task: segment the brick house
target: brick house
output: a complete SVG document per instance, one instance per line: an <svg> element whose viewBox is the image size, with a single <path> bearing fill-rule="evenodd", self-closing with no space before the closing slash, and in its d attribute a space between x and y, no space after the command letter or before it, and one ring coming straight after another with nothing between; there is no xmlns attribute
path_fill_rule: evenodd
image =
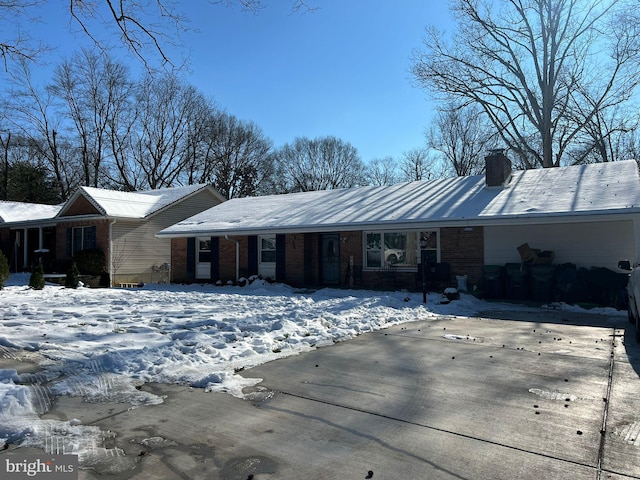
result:
<svg viewBox="0 0 640 480"><path fill-rule="evenodd" d="M0 247L9 260L12 272L30 271L34 264L42 261L46 274L65 273L73 258L82 250L100 250L105 256L104 271L110 274L111 284L168 281L171 258L171 241L154 236L157 231L223 202L224 198L209 185L190 185L190 186L134 192L123 192L82 186L62 205L55 206L30 204L15 202L0 202Z"/></svg>
<svg viewBox="0 0 640 480"><path fill-rule="evenodd" d="M406 289L420 289L423 269L429 282L438 282L439 286L456 285L456 277L466 275L470 288L481 281L483 266L522 262L518 247L526 243L536 248L554 252L556 264L572 263L578 266L616 269L618 259L636 258L640 244L640 179L636 162L628 161L512 172L509 160L500 150L486 157L486 175L405 183L389 186L308 192L252 198L233 199L160 231L158 237L172 239L173 281L227 281L258 274L299 288L323 286Z"/></svg>

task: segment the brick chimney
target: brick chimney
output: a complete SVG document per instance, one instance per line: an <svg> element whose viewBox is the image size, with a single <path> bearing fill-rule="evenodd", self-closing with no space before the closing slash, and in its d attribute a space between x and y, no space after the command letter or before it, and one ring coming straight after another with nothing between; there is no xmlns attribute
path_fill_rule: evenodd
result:
<svg viewBox="0 0 640 480"><path fill-rule="evenodd" d="M504 153L504 149L495 149L489 151L489 154L485 157L486 167L485 171L486 185L488 187L502 187L506 185L510 178L512 170L511 163L508 157Z"/></svg>

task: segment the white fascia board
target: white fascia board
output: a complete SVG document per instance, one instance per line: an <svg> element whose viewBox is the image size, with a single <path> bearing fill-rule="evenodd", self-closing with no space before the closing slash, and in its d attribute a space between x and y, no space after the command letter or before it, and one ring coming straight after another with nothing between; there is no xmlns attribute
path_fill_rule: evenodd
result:
<svg viewBox="0 0 640 480"><path fill-rule="evenodd" d="M640 211L617 213L603 212L597 213L591 212L583 214L531 215L518 215L506 218L477 217L466 219L462 218L452 219L423 220L408 222L349 223L345 224L315 225L300 225L288 227L267 227L244 229L195 229L176 232L156 233L156 237L163 238L177 238L219 236L242 236L266 234L323 233L342 231L400 230L418 230L422 228L437 228L474 226L515 225L578 223L600 221L612 221L640 219Z"/></svg>

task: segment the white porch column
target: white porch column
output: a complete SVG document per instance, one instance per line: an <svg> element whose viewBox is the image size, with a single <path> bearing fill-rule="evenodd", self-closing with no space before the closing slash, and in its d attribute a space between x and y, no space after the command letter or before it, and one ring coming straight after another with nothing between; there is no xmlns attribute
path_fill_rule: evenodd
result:
<svg viewBox="0 0 640 480"><path fill-rule="evenodd" d="M29 248L28 241L28 228L24 228L23 231L23 264L22 269L28 268L28 252Z"/></svg>

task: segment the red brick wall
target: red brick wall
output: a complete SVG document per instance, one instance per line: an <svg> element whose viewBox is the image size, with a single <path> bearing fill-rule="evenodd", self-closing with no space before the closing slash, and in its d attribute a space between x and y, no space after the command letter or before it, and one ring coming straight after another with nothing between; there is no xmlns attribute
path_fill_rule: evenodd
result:
<svg viewBox="0 0 640 480"><path fill-rule="evenodd" d="M467 231L463 228L440 228L440 243L441 261L450 263L451 275L449 285L456 286L456 275L467 275L470 286L480 281L484 248L482 227L473 227L473 231ZM286 284L298 287L305 286L310 287L317 286L320 278L318 252L320 234L285 234L286 262ZM346 275L351 256L355 266L363 266L362 231L340 232L340 287L350 287ZM235 280L236 256L236 243L220 237L220 281ZM186 239L172 239L172 279L186 279ZM416 282L416 271L399 271L396 276L396 287L411 290L419 288ZM356 279L355 287L376 288L380 287L380 274L375 271L364 271L361 279ZM240 276L248 276L248 237L233 237L240 242Z"/></svg>
<svg viewBox="0 0 640 480"><path fill-rule="evenodd" d="M236 241L239 241L239 277L248 277L250 274L248 270L248 237L243 237L232 237L234 241L221 237L219 241L219 260L220 264L219 269L220 280L224 283L230 280L235 282L236 278Z"/></svg>
<svg viewBox="0 0 640 480"><path fill-rule="evenodd" d="M463 227L440 228L440 241L441 261L446 262L450 264L452 280L455 286L455 275L467 275L469 287L479 282L481 278L482 266L484 262L484 238L483 227L474 227L469 232Z"/></svg>
<svg viewBox="0 0 640 480"><path fill-rule="evenodd" d="M103 219L101 220L81 221L67 222L61 223L56 226L56 249L55 258L61 267L66 268L66 263L70 263L71 259L67 254L67 230L70 228L83 226L85 227L92 226L96 226L96 248L102 250L105 255L106 263L110 257L109 246L109 220ZM107 264L104 268L108 268Z"/></svg>
<svg viewBox="0 0 640 480"><path fill-rule="evenodd" d="M187 238L175 238L171 240L171 282L181 282L187 280Z"/></svg>
<svg viewBox="0 0 640 480"><path fill-rule="evenodd" d="M287 283L293 286L303 286L305 282L304 276L305 272L304 254L305 250L305 234L287 234L285 237L286 271L286 283Z"/></svg>

